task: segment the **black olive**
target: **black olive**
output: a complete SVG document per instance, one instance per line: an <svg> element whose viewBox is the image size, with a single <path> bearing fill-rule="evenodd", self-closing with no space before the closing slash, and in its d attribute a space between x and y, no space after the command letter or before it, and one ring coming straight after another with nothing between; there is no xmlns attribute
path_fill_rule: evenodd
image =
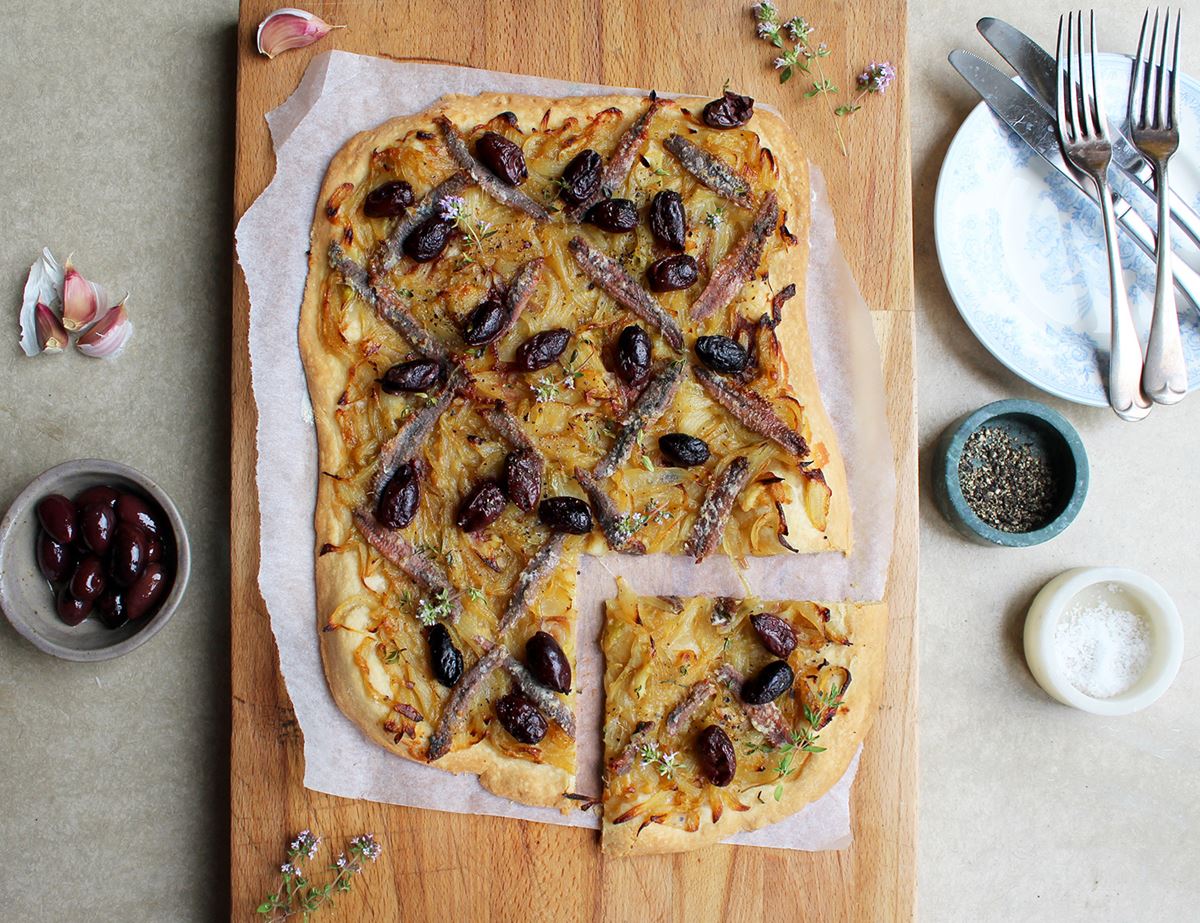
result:
<svg viewBox="0 0 1200 923"><path fill-rule="evenodd" d="M797 637L795 631L786 621L775 615L767 613L761 613L750 616L750 621L753 628L765 647L777 657L786 658L795 648L797 644Z"/></svg>
<svg viewBox="0 0 1200 923"><path fill-rule="evenodd" d="M122 627L130 620L124 595L113 588L108 588L95 603L95 610L98 614L101 622L109 629L116 629Z"/></svg>
<svg viewBox="0 0 1200 923"><path fill-rule="evenodd" d="M441 366L437 361L429 359L416 359L396 364L389 368L379 380L381 389L390 394L397 394L409 392L422 392L430 390L437 382L441 373Z"/></svg>
<svg viewBox="0 0 1200 923"><path fill-rule="evenodd" d="M710 451L708 445L700 438L685 433L670 433L659 437L659 448L669 461L680 467L690 467L703 464L710 458Z"/></svg>
<svg viewBox="0 0 1200 923"><path fill-rule="evenodd" d="M528 450L520 449L509 453L505 458L503 472L505 493L510 501L524 512L533 512L536 508L541 495L542 485L541 481L542 467L538 462L534 453Z"/></svg>
<svg viewBox="0 0 1200 923"><path fill-rule="evenodd" d="M624 327L619 337L616 350L617 375L631 387L640 387L647 379L651 370L652 350L651 340L641 327L634 325Z"/></svg>
<svg viewBox="0 0 1200 923"><path fill-rule="evenodd" d="M507 501L498 483L489 479L481 482L473 489L460 507L456 519L456 524L465 532L475 532L493 523L502 513Z"/></svg>
<svg viewBox="0 0 1200 923"><path fill-rule="evenodd" d="M702 112L702 120L707 126L717 129L730 129L743 126L750 120L753 114L754 101L751 97L739 95L726 90L721 97L706 104Z"/></svg>
<svg viewBox="0 0 1200 923"><path fill-rule="evenodd" d="M532 701L519 691L514 690L496 702L496 712L502 725L514 739L523 744L536 744L544 738L548 729L547 722Z"/></svg>
<svg viewBox="0 0 1200 923"><path fill-rule="evenodd" d="M375 512L377 520L387 528L397 529L406 527L415 517L420 501L420 491L418 470L412 461L401 464L380 493Z"/></svg>
<svg viewBox="0 0 1200 923"><path fill-rule="evenodd" d="M571 336L569 331L563 328L556 328L535 333L518 347L514 356L513 365L521 371L530 372L546 368L561 356L568 344Z"/></svg>
<svg viewBox="0 0 1200 923"><path fill-rule="evenodd" d="M440 256L448 244L454 225L439 214L435 214L416 227L405 239L403 245L404 252L416 262L429 262Z"/></svg>
<svg viewBox="0 0 1200 923"><path fill-rule="evenodd" d="M647 269L648 280L653 291L660 292L683 290L695 284L698 279L698 270L696 261L692 256L685 254L678 254L660 259L650 264Z"/></svg>
<svg viewBox="0 0 1200 923"><path fill-rule="evenodd" d="M39 501L35 509L37 517L43 529L56 542L61 545L69 545L75 540L78 524L78 512L74 503L63 495L51 494Z"/></svg>
<svg viewBox="0 0 1200 923"><path fill-rule="evenodd" d="M696 754L702 774L715 786L724 787L731 782L736 772L737 764L734 747L726 732L718 725L708 725L698 736L696 744Z"/></svg>
<svg viewBox="0 0 1200 923"><path fill-rule="evenodd" d="M496 294L492 294L479 304L467 317L463 323L462 334L464 342L473 347L485 346L495 340L504 328L508 313L502 298Z"/></svg>
<svg viewBox="0 0 1200 923"><path fill-rule="evenodd" d="M754 676L744 682L741 691L741 698L747 703L753 705L763 705L773 701L792 687L794 680L794 674L790 666L783 660L777 660L768 664Z"/></svg>
<svg viewBox="0 0 1200 923"><path fill-rule="evenodd" d="M558 693L569 693L571 685L571 669L566 656L556 639L545 631L538 631L526 642L525 651L527 667L540 684Z"/></svg>
<svg viewBox="0 0 1200 923"><path fill-rule="evenodd" d="M555 531L581 535L589 533L593 526L591 511L587 504L579 498L568 496L555 496L542 500L538 506L538 517L546 526Z"/></svg>
<svg viewBox="0 0 1200 923"><path fill-rule="evenodd" d="M45 530L39 530L36 542L36 557L39 568L44 578L51 583L57 583L65 580L70 576L75 560L75 553L71 546L58 543Z"/></svg>
<svg viewBox="0 0 1200 923"><path fill-rule="evenodd" d="M415 201L410 183L400 180L383 183L368 193L364 200L363 209L365 215L372 218L399 217Z"/></svg>
<svg viewBox="0 0 1200 923"><path fill-rule="evenodd" d="M525 159L521 149L516 143L495 132L487 131L476 141L476 156L490 171L509 185L517 186L524 182L528 175Z"/></svg>
<svg viewBox="0 0 1200 923"><path fill-rule="evenodd" d="M638 225L638 213L636 204L629 199L611 198L602 200L588 209L584 216L584 221L609 232L625 232L633 230Z"/></svg>
<svg viewBox="0 0 1200 923"><path fill-rule="evenodd" d="M442 623L435 623L426 630L426 637L429 647L430 661L433 674L439 683L448 688L453 687L462 675L464 664L463 656L454 644L447 628Z"/></svg>
<svg viewBox="0 0 1200 923"><path fill-rule="evenodd" d="M671 190L662 190L654 196L649 211L649 226L654 237L665 246L681 252L685 245L687 231L686 216L682 198L678 192Z"/></svg>
<svg viewBox="0 0 1200 923"><path fill-rule="evenodd" d="M707 367L716 372L724 374L730 374L743 371L749 363L749 355L746 349L730 338L719 335L699 337L695 344L696 354Z"/></svg>
<svg viewBox="0 0 1200 923"><path fill-rule="evenodd" d="M560 178L560 196L570 204L578 205L592 197L600 188L602 161L600 157L594 150L586 149L575 156L567 165Z"/></svg>

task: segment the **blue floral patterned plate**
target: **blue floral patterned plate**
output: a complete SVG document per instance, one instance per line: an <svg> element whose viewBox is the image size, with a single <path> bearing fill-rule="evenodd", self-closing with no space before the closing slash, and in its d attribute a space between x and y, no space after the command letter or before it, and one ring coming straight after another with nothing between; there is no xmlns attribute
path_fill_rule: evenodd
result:
<svg viewBox="0 0 1200 923"><path fill-rule="evenodd" d="M1017 375L1053 395L1086 405L1107 406L1106 381L1109 343L1109 303L1106 254L1099 209L1074 186L1024 144L981 102L964 121L947 152L939 177L935 201L935 236L939 260L950 294L967 325L994 356ZM1171 164L1171 186L1200 212L1200 85L1191 77L1180 75L1178 109L1182 144ZM1153 305L1155 274L1153 261L1131 241L1122 241L1122 262L1131 305L1144 347ZM1098 57L1102 97L1114 125L1123 123L1130 62L1126 56L1107 54ZM1200 388L1200 311L1178 295L1178 306L1190 389ZM1177 257L1200 269L1200 253L1177 227L1172 236ZM1113 181L1153 226L1153 206L1149 199L1120 184L1114 170Z"/></svg>

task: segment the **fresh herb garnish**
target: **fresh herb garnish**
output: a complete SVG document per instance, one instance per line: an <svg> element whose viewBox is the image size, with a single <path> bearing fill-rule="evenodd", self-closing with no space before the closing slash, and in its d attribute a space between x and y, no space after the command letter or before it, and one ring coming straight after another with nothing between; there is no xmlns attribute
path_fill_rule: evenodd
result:
<svg viewBox="0 0 1200 923"><path fill-rule="evenodd" d="M281 882L275 891L267 895L255 911L271 923L275 923L299 917L305 921L325 906L333 906L333 893L347 893L351 891L351 879L362 871L366 862L375 862L381 854L382 847L372 834L365 834L351 838L348 853L342 852L327 869L334 874L332 879L323 885L312 884L302 870L301 864L315 857L322 841L321 837L304 830L289 844L286 861L280 867Z"/></svg>
<svg viewBox="0 0 1200 923"><path fill-rule="evenodd" d="M801 731L794 731L788 741L778 746L773 746L765 742L747 745L747 753L777 753L779 758L773 768L777 781L774 791L775 801L781 800L783 793L783 780L794 771L794 765L797 753L814 754L823 752L827 749L817 744L821 729L825 726L842 703L844 695L843 690L835 684L819 696L816 710L805 704L803 708L804 717L809 726Z"/></svg>

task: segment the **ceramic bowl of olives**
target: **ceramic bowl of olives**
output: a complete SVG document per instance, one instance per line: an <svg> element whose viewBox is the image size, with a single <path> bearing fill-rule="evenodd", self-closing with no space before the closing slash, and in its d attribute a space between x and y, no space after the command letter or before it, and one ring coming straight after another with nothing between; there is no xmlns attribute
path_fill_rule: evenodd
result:
<svg viewBox="0 0 1200 923"><path fill-rule="evenodd" d="M116 658L140 646L160 631L174 613L187 587L191 555L185 528L176 505L149 477L126 465L98 459L83 459L63 463L41 474L19 494L0 523L0 608L17 631L42 651L69 660L88 662Z"/></svg>

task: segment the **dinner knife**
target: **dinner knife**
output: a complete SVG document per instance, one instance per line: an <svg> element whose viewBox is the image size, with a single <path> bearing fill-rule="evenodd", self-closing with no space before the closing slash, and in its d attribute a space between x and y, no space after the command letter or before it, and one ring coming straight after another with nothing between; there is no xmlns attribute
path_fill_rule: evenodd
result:
<svg viewBox="0 0 1200 923"><path fill-rule="evenodd" d="M1052 117L1055 111L1056 85L1056 63L1054 57L1019 30L1004 21L991 17L984 17L978 21L977 28L986 41L1003 57L1022 79L1035 99ZM1109 123L1114 165L1155 202L1156 194L1152 186L1152 168L1125 136L1121 129ZM1175 190L1171 190L1169 197L1173 221L1200 247L1200 217Z"/></svg>
<svg viewBox="0 0 1200 923"><path fill-rule="evenodd" d="M969 52L960 49L950 52L949 62L980 95L995 114L1005 122L1012 131L1099 207L1094 194L1067 163L1062 156L1054 120L1030 94L997 68ZM1121 197L1114 193L1114 211L1121 227L1147 255L1153 258L1155 250L1154 233L1148 223ZM1173 260L1175 286L1195 305L1200 307L1200 275L1182 260Z"/></svg>

